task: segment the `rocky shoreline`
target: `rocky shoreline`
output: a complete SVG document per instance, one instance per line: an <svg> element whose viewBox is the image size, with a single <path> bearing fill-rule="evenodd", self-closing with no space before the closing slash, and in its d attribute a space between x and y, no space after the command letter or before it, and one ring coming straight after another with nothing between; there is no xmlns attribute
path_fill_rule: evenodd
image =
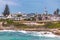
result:
<svg viewBox="0 0 60 40"><path fill-rule="evenodd" d="M6 27L0 26L0 30L20 30L31 31L40 31L38 32L43 31L47 31L51 32L56 35L60 35L60 29L56 28L57 29L53 29L43 28L19 28L21 29L17 28L13 27L14 26L8 27Z"/></svg>
<svg viewBox="0 0 60 40"><path fill-rule="evenodd" d="M45 31L52 32L53 34L58 35L60 36L60 29L52 29L40 28L33 28L35 29L31 28L27 28L25 29L19 28L21 29L15 28L2 28L4 29L0 28L0 30L14 30L18 31L19 30L30 31L38 31L36 32Z"/></svg>
<svg viewBox="0 0 60 40"><path fill-rule="evenodd" d="M38 32L42 31L46 31L51 32L56 35L59 35L60 37L60 29L46 29L42 28L44 29L25 29L25 31L38 31Z"/></svg>

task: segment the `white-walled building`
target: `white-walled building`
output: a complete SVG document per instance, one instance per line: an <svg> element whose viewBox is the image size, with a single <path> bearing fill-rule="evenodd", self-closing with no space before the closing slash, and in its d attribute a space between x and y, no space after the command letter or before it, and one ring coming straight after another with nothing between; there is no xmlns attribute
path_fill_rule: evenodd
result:
<svg viewBox="0 0 60 40"><path fill-rule="evenodd" d="M60 21L60 17L53 16L49 18L51 19L49 20L54 21Z"/></svg>

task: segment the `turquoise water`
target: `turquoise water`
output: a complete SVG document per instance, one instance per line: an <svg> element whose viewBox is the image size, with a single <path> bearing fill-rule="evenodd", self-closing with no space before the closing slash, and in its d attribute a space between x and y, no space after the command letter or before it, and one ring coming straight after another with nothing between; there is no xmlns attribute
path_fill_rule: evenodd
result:
<svg viewBox="0 0 60 40"><path fill-rule="evenodd" d="M58 37L50 37L38 36L34 36L32 35L19 32L0 32L0 40L60 40L60 38Z"/></svg>

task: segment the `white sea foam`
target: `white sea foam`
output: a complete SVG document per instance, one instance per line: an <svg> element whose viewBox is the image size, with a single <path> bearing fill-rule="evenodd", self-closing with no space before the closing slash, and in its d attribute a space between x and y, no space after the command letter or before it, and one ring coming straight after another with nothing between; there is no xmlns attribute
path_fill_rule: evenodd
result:
<svg viewBox="0 0 60 40"><path fill-rule="evenodd" d="M30 34L34 36L39 36L50 37L60 37L60 36L58 36L54 34L51 32L46 32L48 31L44 32L46 31L43 31L39 32L31 32L27 33Z"/></svg>
<svg viewBox="0 0 60 40"><path fill-rule="evenodd" d="M27 33L27 31L21 30L20 30L17 32Z"/></svg>
<svg viewBox="0 0 60 40"><path fill-rule="evenodd" d="M17 32L28 33L26 31L22 30L0 30L0 32Z"/></svg>
<svg viewBox="0 0 60 40"><path fill-rule="evenodd" d="M17 32L14 30L0 30L0 32Z"/></svg>
<svg viewBox="0 0 60 40"><path fill-rule="evenodd" d="M0 30L0 32L19 32L31 35L35 36L39 36L50 37L60 37L60 36L56 35L51 32L43 31L38 32L36 31L30 31L18 30Z"/></svg>

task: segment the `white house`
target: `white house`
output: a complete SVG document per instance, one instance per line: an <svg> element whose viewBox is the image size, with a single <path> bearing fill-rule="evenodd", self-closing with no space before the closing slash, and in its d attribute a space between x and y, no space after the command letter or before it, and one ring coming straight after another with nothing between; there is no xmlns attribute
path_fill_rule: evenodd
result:
<svg viewBox="0 0 60 40"><path fill-rule="evenodd" d="M51 19L49 20L54 21L60 21L60 17L53 16L49 18Z"/></svg>

